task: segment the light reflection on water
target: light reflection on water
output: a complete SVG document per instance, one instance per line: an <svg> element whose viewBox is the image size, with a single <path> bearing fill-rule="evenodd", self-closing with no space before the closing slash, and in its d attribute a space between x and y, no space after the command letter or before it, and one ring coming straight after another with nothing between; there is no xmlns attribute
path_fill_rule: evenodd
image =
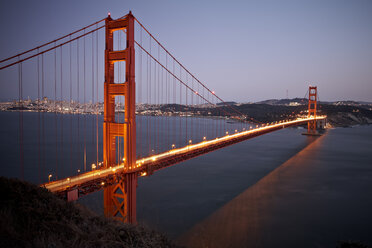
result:
<svg viewBox="0 0 372 248"><path fill-rule="evenodd" d="M309 145L258 181L258 182L243 192L213 213L207 218L196 225L179 238L179 242L189 247L261 247L263 244L267 235L264 232L265 228L265 224L273 218L273 208L275 208L275 201L280 198L284 187L288 187L288 182L293 178L301 178L306 171L304 167L309 165L308 161L317 156L314 153L319 147L324 136L317 139L309 136ZM286 188L285 191L291 191L298 192L297 188Z"/></svg>
<svg viewBox="0 0 372 248"><path fill-rule="evenodd" d="M283 163L252 186L196 224L180 236L178 241L190 247L335 247L338 240L359 240L371 245L372 241L372 214L370 210L372 206L372 200L370 196L372 189L372 149L372 126L330 130L327 134L315 140L301 151Z"/></svg>

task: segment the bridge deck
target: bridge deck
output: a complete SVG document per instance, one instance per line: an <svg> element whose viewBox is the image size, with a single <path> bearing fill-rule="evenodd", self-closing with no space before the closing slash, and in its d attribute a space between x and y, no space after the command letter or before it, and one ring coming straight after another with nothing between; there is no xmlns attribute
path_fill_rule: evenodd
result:
<svg viewBox="0 0 372 248"><path fill-rule="evenodd" d="M163 153L137 160L135 167L124 167L123 164L108 168L95 170L78 175L44 184L42 186L59 195L66 198L66 192L73 190L78 189L79 195L83 195L100 190L107 185L113 185L123 178L126 173L139 173L139 175L143 176L151 174L155 171L195 157L236 143L277 130L284 128L305 124L309 121L314 120L312 116L311 118L299 118L295 120L285 121L279 123L240 132L214 139L205 141L195 144L189 145L183 148L173 149ZM325 116L317 116L315 120L322 120L326 118Z"/></svg>

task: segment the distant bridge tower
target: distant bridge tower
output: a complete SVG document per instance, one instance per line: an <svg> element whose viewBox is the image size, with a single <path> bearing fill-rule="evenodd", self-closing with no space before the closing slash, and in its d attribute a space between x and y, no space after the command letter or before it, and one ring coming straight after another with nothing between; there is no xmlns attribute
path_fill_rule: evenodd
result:
<svg viewBox="0 0 372 248"><path fill-rule="evenodd" d="M314 117L314 120L308 122L308 134L314 134L316 133L317 123L315 119L316 118L317 110L317 87L315 86L309 86L309 92L308 111L308 117Z"/></svg>
<svg viewBox="0 0 372 248"><path fill-rule="evenodd" d="M134 39L134 18L130 11L126 18L113 20L108 16L105 23L106 33L105 62L104 102L103 147L103 151L104 167L109 168L120 163L119 158L116 158L116 137L123 137L124 141L124 164L125 168L134 168L136 161L136 134L135 111L135 62ZM104 192L104 211L106 216L110 216L125 222L136 223L136 197L137 177L137 173L127 173L123 179L119 179L119 182L115 185L105 187ZM125 118L124 123L117 123L115 119L115 96L124 96L125 100ZM126 50L113 51L113 32L126 30ZM125 61L126 67L126 81L114 84L114 62Z"/></svg>

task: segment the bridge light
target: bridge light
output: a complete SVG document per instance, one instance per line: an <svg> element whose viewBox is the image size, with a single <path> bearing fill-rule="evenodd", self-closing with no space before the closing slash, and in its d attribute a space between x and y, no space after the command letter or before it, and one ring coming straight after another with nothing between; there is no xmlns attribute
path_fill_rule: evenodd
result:
<svg viewBox="0 0 372 248"><path fill-rule="evenodd" d="M105 183L106 182L101 182L102 187Z"/></svg>
<svg viewBox="0 0 372 248"><path fill-rule="evenodd" d="M80 173L80 169L79 170L78 168L77 173Z"/></svg>
<svg viewBox="0 0 372 248"><path fill-rule="evenodd" d="M117 168L113 168L112 171L113 172L115 173L116 169Z"/></svg>
<svg viewBox="0 0 372 248"><path fill-rule="evenodd" d="M227 130L226 135L228 135L228 131Z"/></svg>
<svg viewBox="0 0 372 248"><path fill-rule="evenodd" d="M215 91L212 91L212 94L215 94Z"/></svg>
<svg viewBox="0 0 372 248"><path fill-rule="evenodd" d="M193 92L197 95L198 95L198 92L197 91Z"/></svg>
<svg viewBox="0 0 372 248"><path fill-rule="evenodd" d="M153 156L152 161L156 161L156 158L154 157Z"/></svg>
<svg viewBox="0 0 372 248"><path fill-rule="evenodd" d="M189 140L189 144L192 144L192 140Z"/></svg>
<svg viewBox="0 0 372 248"><path fill-rule="evenodd" d="M111 13L109 11L108 14L109 18L111 15Z"/></svg>
<svg viewBox="0 0 372 248"><path fill-rule="evenodd" d="M172 144L172 149L176 148L175 147L175 144Z"/></svg>
<svg viewBox="0 0 372 248"><path fill-rule="evenodd" d="M245 131L245 128L243 128L243 131Z"/></svg>
<svg viewBox="0 0 372 248"><path fill-rule="evenodd" d="M237 131L237 129L235 129L235 134Z"/></svg>
<svg viewBox="0 0 372 248"><path fill-rule="evenodd" d="M203 138L204 142L206 139L205 135Z"/></svg>
<svg viewBox="0 0 372 248"><path fill-rule="evenodd" d="M252 129L252 126L250 126L250 129Z"/></svg>
<svg viewBox="0 0 372 248"><path fill-rule="evenodd" d="M139 175L144 176L148 175L147 174L146 172L143 172Z"/></svg>
<svg viewBox="0 0 372 248"><path fill-rule="evenodd" d="M51 173L48 177L48 181L50 182L50 180L52 176L52 175Z"/></svg>
<svg viewBox="0 0 372 248"><path fill-rule="evenodd" d="M94 163L91 165L91 169L94 170L96 169L96 165Z"/></svg>
<svg viewBox="0 0 372 248"><path fill-rule="evenodd" d="M67 181L70 181L70 178L67 178Z"/></svg>

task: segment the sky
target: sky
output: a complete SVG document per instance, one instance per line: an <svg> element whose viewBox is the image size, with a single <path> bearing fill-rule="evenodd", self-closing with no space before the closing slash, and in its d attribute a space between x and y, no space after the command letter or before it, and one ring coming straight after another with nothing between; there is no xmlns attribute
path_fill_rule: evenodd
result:
<svg viewBox="0 0 372 248"><path fill-rule="evenodd" d="M309 85L318 85L319 98L324 101L347 100L372 101L372 1L353 0L271 1L185 1L175 0L171 1L81 0L32 0L1 0L0 5L0 25L2 34L0 38L0 58L3 59L51 40L106 17L109 11L114 19L123 16L130 10L175 57L181 62L199 79L225 100L241 102L252 102L275 98L286 98L288 92L288 98L304 97ZM7 92L7 86L0 74L0 91Z"/></svg>

